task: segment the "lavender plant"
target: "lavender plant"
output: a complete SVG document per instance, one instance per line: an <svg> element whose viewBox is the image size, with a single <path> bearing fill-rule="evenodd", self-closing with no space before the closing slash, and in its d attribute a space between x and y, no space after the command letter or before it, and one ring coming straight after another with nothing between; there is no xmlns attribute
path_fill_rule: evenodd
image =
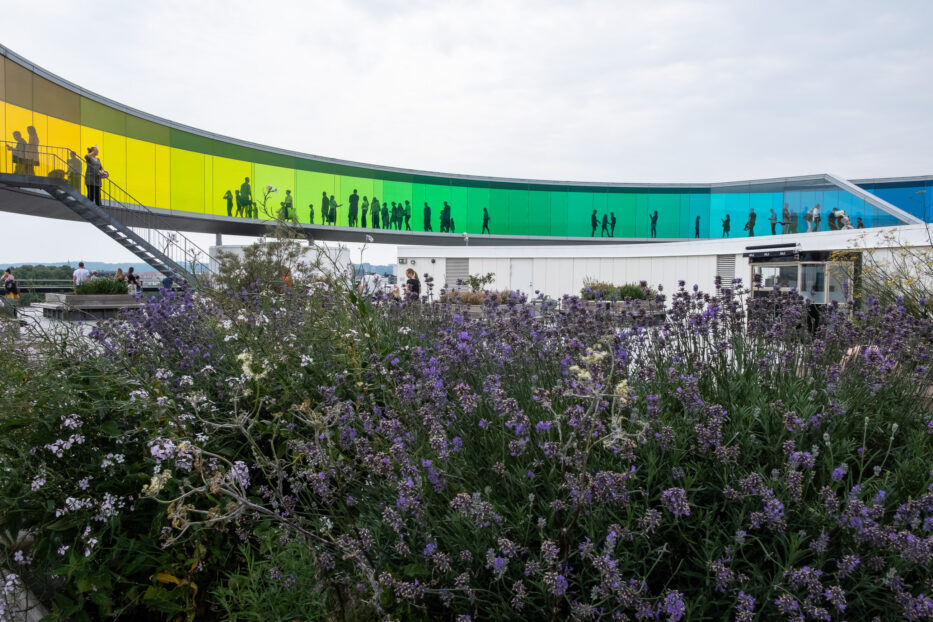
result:
<svg viewBox="0 0 933 622"><path fill-rule="evenodd" d="M5 356L3 379L22 413L1 459L13 477L4 485L3 527L35 534L30 569L59 576L56 592L66 595L74 613L103 591L114 603L99 609L238 619L691 619L923 619L933 616L929 567L933 554L933 478L927 457L933 447L929 362L933 324L896 306L828 306L817 329L808 324L806 302L792 293L752 299L739 283L708 293L683 286L671 296L663 325L653 327L567 297L559 310L536 311L518 294L497 300L482 317L465 317L445 305L361 300L339 275L308 272L289 286L241 283L215 295L168 294L94 334L101 351L73 361ZM68 393L29 405L35 389L65 383ZM124 500L112 516L100 511L106 493ZM81 415L81 444L62 416ZM102 457L122 449L119 475ZM63 508L76 524L57 525L51 514ZM53 550L70 545L69 564L56 563ZM87 476L94 495L74 491ZM68 498L91 500L69 510ZM47 479L37 491L25 483ZM128 560L129 550L150 551Z"/></svg>

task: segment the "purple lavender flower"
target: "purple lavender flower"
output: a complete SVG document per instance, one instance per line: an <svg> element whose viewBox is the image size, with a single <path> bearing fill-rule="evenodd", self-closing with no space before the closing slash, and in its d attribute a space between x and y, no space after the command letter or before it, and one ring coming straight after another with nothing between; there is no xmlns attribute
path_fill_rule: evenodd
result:
<svg viewBox="0 0 933 622"><path fill-rule="evenodd" d="M661 497L661 502L664 507L676 517L686 516L690 516L690 508L687 501L686 492L683 488L671 488L662 492Z"/></svg>

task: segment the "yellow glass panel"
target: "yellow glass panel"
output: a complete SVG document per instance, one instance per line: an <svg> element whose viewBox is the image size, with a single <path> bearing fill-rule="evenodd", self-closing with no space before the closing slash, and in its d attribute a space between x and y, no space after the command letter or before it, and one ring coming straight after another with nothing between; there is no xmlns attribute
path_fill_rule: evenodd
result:
<svg viewBox="0 0 933 622"><path fill-rule="evenodd" d="M137 201L147 206L154 206L156 202L156 155L155 145L149 142L128 138L126 142L127 163L126 174L126 189Z"/></svg>
<svg viewBox="0 0 933 622"><path fill-rule="evenodd" d="M252 179L253 175L251 163L227 158L215 157L212 160L213 169L211 182L212 192L209 204L209 212L214 214L228 216L226 193L229 192L231 196L230 205L230 216L243 216L243 212L237 213L238 204L236 199L239 189L247 176Z"/></svg>
<svg viewBox="0 0 933 622"><path fill-rule="evenodd" d="M170 192L172 209L190 212L204 212L204 155L199 153L179 149L171 148L171 171L170 175L171 183L171 188Z"/></svg>
<svg viewBox="0 0 933 622"><path fill-rule="evenodd" d="M47 117L48 144L62 148L53 150L56 160L54 164L50 163L50 167L64 171L67 178L69 152L73 152L79 163L81 159L80 151L80 125L52 117ZM83 170L83 162L81 168L76 170L72 181L77 189L83 188L83 179L79 172Z"/></svg>
<svg viewBox="0 0 933 622"><path fill-rule="evenodd" d="M155 145L155 206L164 209L172 209L171 196L171 162L170 147L162 145Z"/></svg>
<svg viewBox="0 0 933 622"><path fill-rule="evenodd" d="M83 159L89 147L96 145L100 149L103 144L104 135L103 131L90 128L86 126L81 126L81 148L77 151L79 156ZM105 156L107 155L101 152L101 157L102 163L106 163Z"/></svg>
<svg viewBox="0 0 933 622"><path fill-rule="evenodd" d="M109 173L109 180L124 192L128 192L127 183L126 138L109 132L103 132L103 144L99 146L100 153L99 157L105 170ZM133 203L132 192L129 197L119 196L112 197L124 203ZM124 194L123 192L119 192L114 188L115 194Z"/></svg>
<svg viewBox="0 0 933 622"><path fill-rule="evenodd" d="M17 172L13 165L13 153L5 146L15 147L15 140L13 137L13 132L19 132L25 142L29 140L29 135L26 131L26 127L32 124L32 112L23 108L9 104L3 104L6 117L6 132L3 136L3 140L6 141L1 157L4 165L0 168L5 173ZM25 172L21 170L18 172Z"/></svg>

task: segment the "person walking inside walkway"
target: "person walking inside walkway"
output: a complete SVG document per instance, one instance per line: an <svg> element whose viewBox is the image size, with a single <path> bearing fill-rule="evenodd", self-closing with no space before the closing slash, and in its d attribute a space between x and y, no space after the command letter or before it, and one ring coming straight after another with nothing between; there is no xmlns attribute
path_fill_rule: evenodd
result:
<svg viewBox="0 0 933 622"><path fill-rule="evenodd" d="M725 238L729 237L731 223L730 222L730 218L729 214L726 214L725 218L721 220L722 226L722 237Z"/></svg>
<svg viewBox="0 0 933 622"><path fill-rule="evenodd" d="M776 236L776 226L778 222L778 218L775 210L771 207L770 212L769 222L771 227L771 234Z"/></svg>
<svg viewBox="0 0 933 622"><path fill-rule="evenodd" d="M792 219L791 214L788 203L785 203L783 208L782 217L782 234L787 234L791 233L792 229Z"/></svg>
<svg viewBox="0 0 933 622"><path fill-rule="evenodd" d="M606 237L609 235L608 226L608 214L604 214L601 221L601 237Z"/></svg>
<svg viewBox="0 0 933 622"><path fill-rule="evenodd" d="M614 230L616 226L617 220L615 215L614 212L610 212L610 237L614 237Z"/></svg>
<svg viewBox="0 0 933 622"><path fill-rule="evenodd" d="M591 216L591 224L592 228L591 237L595 237L595 233L597 229L599 221L598 222L597 211L598 210L594 209Z"/></svg>
<svg viewBox="0 0 933 622"><path fill-rule="evenodd" d="M650 234L652 238L657 238L657 224L659 215L656 209L653 214L649 214L650 222Z"/></svg>
<svg viewBox="0 0 933 622"><path fill-rule="evenodd" d="M424 221L424 231L429 232L433 231L431 223L431 209L427 202L425 202L423 215Z"/></svg>
<svg viewBox="0 0 933 622"><path fill-rule="evenodd" d="M101 196L101 192L102 180L108 176L108 173L103 169L97 146L88 147L88 152L85 156L85 161L87 165L85 173L85 182L87 189L87 195L89 200L100 206L102 205Z"/></svg>
<svg viewBox="0 0 933 622"><path fill-rule="evenodd" d="M491 233L489 226L490 218L487 208L483 208L482 229L482 233L487 233L487 234Z"/></svg>
<svg viewBox="0 0 933 622"><path fill-rule="evenodd" d="M744 229L748 231L749 237L754 237L754 228L757 220L757 216L753 208L751 208L747 222Z"/></svg>

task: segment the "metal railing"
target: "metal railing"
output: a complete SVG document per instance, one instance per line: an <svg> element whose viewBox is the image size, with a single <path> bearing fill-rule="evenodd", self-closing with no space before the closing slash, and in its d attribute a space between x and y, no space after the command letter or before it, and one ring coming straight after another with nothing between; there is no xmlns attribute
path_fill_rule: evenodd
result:
<svg viewBox="0 0 933 622"><path fill-rule="evenodd" d="M105 208L126 227L164 255L187 270L190 275L209 274L211 257L204 249L169 225L166 219L136 199L131 194L108 177L101 179L101 206ZM61 179L80 193L85 193L84 174L87 162L72 149L44 145L34 146L3 140L0 144L0 173Z"/></svg>

